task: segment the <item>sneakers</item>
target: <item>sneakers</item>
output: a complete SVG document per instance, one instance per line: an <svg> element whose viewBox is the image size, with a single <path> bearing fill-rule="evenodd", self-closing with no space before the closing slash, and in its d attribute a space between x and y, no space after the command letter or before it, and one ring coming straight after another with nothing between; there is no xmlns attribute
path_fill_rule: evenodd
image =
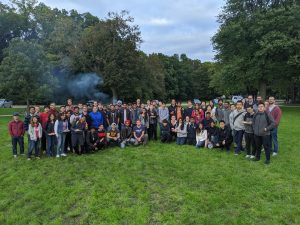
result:
<svg viewBox="0 0 300 225"><path fill-rule="evenodd" d="M31 160L31 158L27 158L27 160Z"/></svg>
<svg viewBox="0 0 300 225"><path fill-rule="evenodd" d="M26 155L23 153L19 155L24 156Z"/></svg>
<svg viewBox="0 0 300 225"><path fill-rule="evenodd" d="M278 153L274 152L273 152L272 156L277 156Z"/></svg>
<svg viewBox="0 0 300 225"><path fill-rule="evenodd" d="M38 156L34 158L39 159L41 158Z"/></svg>
<svg viewBox="0 0 300 225"><path fill-rule="evenodd" d="M251 158L251 155L246 155L245 158Z"/></svg>
<svg viewBox="0 0 300 225"><path fill-rule="evenodd" d="M17 158L17 155L13 155L14 158Z"/></svg>
<svg viewBox="0 0 300 225"><path fill-rule="evenodd" d="M255 157L256 156L252 155L251 154L250 159L254 159Z"/></svg>
<svg viewBox="0 0 300 225"><path fill-rule="evenodd" d="M61 155L56 155L56 158L59 158L60 156Z"/></svg>
<svg viewBox="0 0 300 225"><path fill-rule="evenodd" d="M233 155L237 156L240 154L236 153Z"/></svg>
<svg viewBox="0 0 300 225"><path fill-rule="evenodd" d="M62 153L61 156L65 157L68 156L64 153Z"/></svg>

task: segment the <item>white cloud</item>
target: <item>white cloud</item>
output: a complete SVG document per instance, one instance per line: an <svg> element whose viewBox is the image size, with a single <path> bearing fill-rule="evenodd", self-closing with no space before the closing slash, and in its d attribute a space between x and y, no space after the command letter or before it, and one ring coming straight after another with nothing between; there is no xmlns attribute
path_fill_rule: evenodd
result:
<svg viewBox="0 0 300 225"><path fill-rule="evenodd" d="M152 18L148 23L149 25L160 26L164 26L173 24L173 22L172 21L165 18ZM147 25L147 22L146 23Z"/></svg>

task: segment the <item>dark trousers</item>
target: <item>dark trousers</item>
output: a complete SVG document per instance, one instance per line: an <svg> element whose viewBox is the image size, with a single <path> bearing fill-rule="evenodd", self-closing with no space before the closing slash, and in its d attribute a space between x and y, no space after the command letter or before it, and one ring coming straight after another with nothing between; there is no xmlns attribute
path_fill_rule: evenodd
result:
<svg viewBox="0 0 300 225"><path fill-rule="evenodd" d="M188 145L196 145L196 137L187 137L187 140L186 141Z"/></svg>
<svg viewBox="0 0 300 225"><path fill-rule="evenodd" d="M228 153L230 151L230 147L232 143L232 140L228 140L224 142L226 143L224 144L223 145L223 141L219 141L219 146L223 151L224 147Z"/></svg>
<svg viewBox="0 0 300 225"><path fill-rule="evenodd" d="M47 135L47 156L55 156L55 149L54 151L55 147L56 139L56 135Z"/></svg>
<svg viewBox="0 0 300 225"><path fill-rule="evenodd" d="M256 152L256 147L254 138L254 134L252 133L245 133L246 148L247 154L247 155L251 155L255 156Z"/></svg>
<svg viewBox="0 0 300 225"><path fill-rule="evenodd" d="M149 140L153 140L151 139L157 140L157 123L153 123L155 124L149 124L148 135Z"/></svg>
<svg viewBox="0 0 300 225"><path fill-rule="evenodd" d="M18 137L12 137L12 147L13 155L17 155L17 144L19 144L20 152L20 154L24 154L24 137L22 136Z"/></svg>
<svg viewBox="0 0 300 225"><path fill-rule="evenodd" d="M70 148L70 152L73 152L73 148L72 143L71 133L69 132L67 133L66 134L64 148L64 152L66 153L68 152L68 148Z"/></svg>
<svg viewBox="0 0 300 225"><path fill-rule="evenodd" d="M265 154L266 156L266 160L270 161L270 137L269 135L265 136L256 136L256 135L254 136L256 148L256 157L259 161L260 158L262 146L264 147Z"/></svg>
<svg viewBox="0 0 300 225"><path fill-rule="evenodd" d="M47 134L43 129L43 134L41 140L41 149L42 151L46 151L47 149L46 144Z"/></svg>
<svg viewBox="0 0 300 225"><path fill-rule="evenodd" d="M234 135L235 133L235 135L234 139L236 144L235 153L239 153L242 149L242 142L243 138L244 130L235 130Z"/></svg>
<svg viewBox="0 0 300 225"><path fill-rule="evenodd" d="M171 140L171 135L167 134L161 134L161 138L160 136L161 142L163 142L164 143L172 141Z"/></svg>

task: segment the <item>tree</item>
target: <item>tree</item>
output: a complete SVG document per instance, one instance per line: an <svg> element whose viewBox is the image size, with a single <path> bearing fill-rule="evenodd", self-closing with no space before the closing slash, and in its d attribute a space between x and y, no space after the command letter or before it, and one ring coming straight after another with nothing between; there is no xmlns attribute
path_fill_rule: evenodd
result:
<svg viewBox="0 0 300 225"><path fill-rule="evenodd" d="M46 57L41 45L31 41L24 41L20 39L15 39L10 42L9 47L5 51L5 56L0 66L0 93L7 98L16 99L20 102L26 101L28 107L30 102L52 100L52 95L57 85L56 81L49 72L49 68L46 62Z"/></svg>

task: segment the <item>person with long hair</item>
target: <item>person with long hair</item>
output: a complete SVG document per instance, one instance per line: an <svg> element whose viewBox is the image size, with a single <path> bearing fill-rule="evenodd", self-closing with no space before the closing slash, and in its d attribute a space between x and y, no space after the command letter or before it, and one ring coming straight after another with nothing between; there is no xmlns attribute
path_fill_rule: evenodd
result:
<svg viewBox="0 0 300 225"><path fill-rule="evenodd" d="M54 126L55 128L55 123L56 121L55 116L54 114L50 114L48 117L48 119L45 126L45 131L47 143L47 155L48 157L55 156L55 152L54 149L56 141L56 136Z"/></svg>
<svg viewBox="0 0 300 225"><path fill-rule="evenodd" d="M67 119L66 118L65 114L61 113L58 116L58 121L57 119L54 126L54 130L57 138L57 150L56 157L58 158L61 156L67 156L65 152L65 147L64 149L66 135L69 131L69 123Z"/></svg>
<svg viewBox="0 0 300 225"><path fill-rule="evenodd" d="M207 147L208 140L208 136L207 131L204 127L202 123L200 123L196 130L196 148Z"/></svg>
<svg viewBox="0 0 300 225"><path fill-rule="evenodd" d="M42 138L42 127L40 123L38 122L38 118L37 116L33 116L31 119L29 126L28 125L29 143L28 160L31 160L31 156L34 148L36 160L37 159L40 159L39 154L41 138Z"/></svg>
<svg viewBox="0 0 300 225"><path fill-rule="evenodd" d="M187 124L181 119L183 118L179 118L178 120L178 124L175 130L177 134L176 144L177 143L179 145L184 145L186 143L187 135Z"/></svg>

